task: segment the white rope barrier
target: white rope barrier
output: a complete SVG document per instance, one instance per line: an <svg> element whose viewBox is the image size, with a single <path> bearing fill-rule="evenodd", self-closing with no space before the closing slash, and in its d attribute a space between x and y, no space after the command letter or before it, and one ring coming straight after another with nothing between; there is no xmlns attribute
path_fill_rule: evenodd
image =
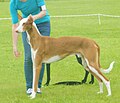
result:
<svg viewBox="0 0 120 103"><path fill-rule="evenodd" d="M99 14L99 15L107 17L118 18L120 18L120 16L111 15L103 14Z"/></svg>
<svg viewBox="0 0 120 103"><path fill-rule="evenodd" d="M57 18L63 18L66 17L64 18L75 17L81 17L85 16L83 17L87 16L85 17L90 16L97 16L99 14L85 14L81 15L66 15L56 16L52 16L50 17Z"/></svg>
<svg viewBox="0 0 120 103"><path fill-rule="evenodd" d="M83 17L96 16L98 17L98 22L100 26L101 24L101 16L106 17L116 18L120 18L120 16L113 15L101 14L85 14L81 15L65 15L53 16L50 17L54 18L64 18L77 17ZM11 18L0 18L0 20L11 20Z"/></svg>
<svg viewBox="0 0 120 103"><path fill-rule="evenodd" d="M11 18L0 18L0 20L11 20Z"/></svg>

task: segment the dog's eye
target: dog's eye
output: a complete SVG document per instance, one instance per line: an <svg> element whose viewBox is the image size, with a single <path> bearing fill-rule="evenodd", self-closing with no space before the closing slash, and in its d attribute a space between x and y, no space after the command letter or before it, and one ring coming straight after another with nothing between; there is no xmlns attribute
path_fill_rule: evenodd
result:
<svg viewBox="0 0 120 103"><path fill-rule="evenodd" d="M22 24L25 25L25 23Z"/></svg>

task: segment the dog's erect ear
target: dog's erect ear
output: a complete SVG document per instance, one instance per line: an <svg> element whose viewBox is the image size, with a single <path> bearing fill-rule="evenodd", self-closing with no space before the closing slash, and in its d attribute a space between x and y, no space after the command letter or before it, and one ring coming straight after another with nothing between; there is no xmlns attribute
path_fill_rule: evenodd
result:
<svg viewBox="0 0 120 103"><path fill-rule="evenodd" d="M18 14L18 19L21 20L24 18L20 17L22 16Z"/></svg>
<svg viewBox="0 0 120 103"><path fill-rule="evenodd" d="M33 18L31 14L28 16L28 21L26 22L30 23L33 23Z"/></svg>

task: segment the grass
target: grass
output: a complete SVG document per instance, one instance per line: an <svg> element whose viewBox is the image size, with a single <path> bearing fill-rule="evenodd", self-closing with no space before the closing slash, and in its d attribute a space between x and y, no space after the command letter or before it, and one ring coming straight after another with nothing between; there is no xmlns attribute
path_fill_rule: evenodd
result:
<svg viewBox="0 0 120 103"><path fill-rule="evenodd" d="M14 58L12 53L11 22L10 20L4 20L0 21L0 102L3 103L41 103L39 102L46 103L102 103L120 103L119 93L120 87L119 79L120 69L119 71L120 65L120 42L119 44L120 38L120 18L115 18L101 17L102 25L98 25L98 21L97 17L76 17L72 18L51 18L51 36L54 37L67 36L65 35L88 37L93 39L100 45L101 49L101 65L106 69L110 63L114 60L116 62L114 68L110 74L104 74L111 80L112 96L110 97L106 97L107 93L105 86L104 87L104 93L101 95L97 95L96 93L99 89L97 79L93 85L86 84L82 85L71 86L59 85L51 85L59 81L81 81L84 75L84 71L82 67L77 63L74 56L66 58L62 61L56 62L51 65L51 81L50 86L41 88L43 92L41 95L37 95L37 98L31 101L27 96L25 92L25 81L23 65L23 50L22 41L20 36L18 44L19 51L22 53L20 58ZM47 7L49 11L51 16L55 15L59 15L82 14L93 14L100 13L105 14L120 15L119 11L119 7L120 3L118 0L71 0L57 0L58 1L50 0L46 0ZM9 2L0 2L0 18L10 17L9 8ZM43 80L43 85L46 81L46 71ZM91 80L89 76L88 81Z"/></svg>

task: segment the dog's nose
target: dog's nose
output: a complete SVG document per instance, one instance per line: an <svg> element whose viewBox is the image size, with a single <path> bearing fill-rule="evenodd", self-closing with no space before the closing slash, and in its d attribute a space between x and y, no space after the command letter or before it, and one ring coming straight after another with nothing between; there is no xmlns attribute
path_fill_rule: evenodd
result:
<svg viewBox="0 0 120 103"><path fill-rule="evenodd" d="M19 33L19 31L17 30L14 31L17 33Z"/></svg>

